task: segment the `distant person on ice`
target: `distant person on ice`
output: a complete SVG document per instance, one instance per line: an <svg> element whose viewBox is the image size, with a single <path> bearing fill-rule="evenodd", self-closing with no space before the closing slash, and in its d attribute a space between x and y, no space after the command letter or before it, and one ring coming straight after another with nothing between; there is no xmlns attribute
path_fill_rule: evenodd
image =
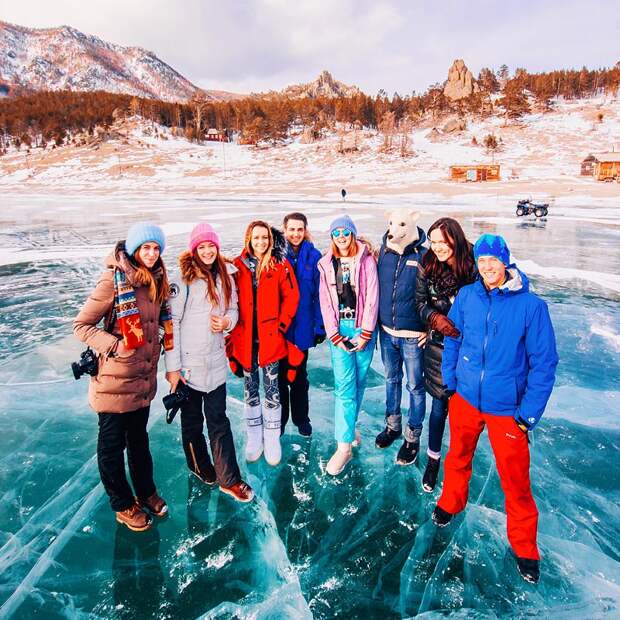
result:
<svg viewBox="0 0 620 620"><path fill-rule="evenodd" d="M320 304L326 332L330 340L331 359L334 376L335 420L335 434L337 449L326 465L326 472L335 476L342 472L352 457L352 445L361 443L356 427L365 389L367 374L371 364L376 337L375 330L378 312L379 292L376 263L370 248L357 237L357 227L347 214L335 219L330 226L331 247L319 262L320 284Z"/></svg>
<svg viewBox="0 0 620 620"><path fill-rule="evenodd" d="M165 247L164 233L157 225L139 222L130 228L125 241L120 241L105 262L107 268L74 321L74 334L98 353L98 373L90 379L89 403L98 414L99 429L97 447L98 466L102 482L118 521L134 531L145 531L153 525L151 515L164 518L168 512L167 504L157 493L153 478L153 466L147 430L150 406L157 390L157 369L161 346L159 336L160 327L164 328L164 348L169 351L173 346L172 322L166 301L169 291L167 272L161 257ZM124 457L125 449L133 490L127 481ZM97 326L105 318L104 329Z"/></svg>
<svg viewBox="0 0 620 620"><path fill-rule="evenodd" d="M443 377L451 396L449 403L450 444L444 467L445 475L442 493L432 516L436 525L443 527L466 506L473 459L479 436L486 425L505 497L508 539L516 556L519 572L525 580L534 583L538 582L540 554L537 545L538 512L532 495L529 474L530 463L528 433L540 420L552 391L558 359L553 328L545 302L530 292L527 278L510 260L509 250L502 236L483 234L474 245L474 254L481 280L460 289L448 316L461 335L445 337L442 369Z"/></svg>
<svg viewBox="0 0 620 620"><path fill-rule="evenodd" d="M218 483L221 491L242 502L252 501L254 494L250 486L242 480L237 461L230 422L226 414L226 388L227 362L224 350L224 338L235 327L238 317L238 297L233 275L237 270L231 263L225 261L220 252L220 238L208 223L203 222L194 227L190 235L189 246L179 257L180 279L170 284L170 304L174 335L174 348L165 354L166 376L174 393L180 380L188 386L189 397L181 406L181 420L182 442L188 467L195 476L208 485ZM210 457L203 431L204 420L206 422L213 463Z"/></svg>
<svg viewBox="0 0 620 620"><path fill-rule="evenodd" d="M307 372L308 350L325 341L325 333L319 299L319 275L317 264L321 255L309 238L306 215L299 213L291 213L285 216L283 224L285 237L288 242L287 258L293 267L299 288L299 304L295 315L286 335L287 340L295 344L303 353L303 360L298 365L294 380L290 383L287 378L290 368L287 357L279 362L279 388L282 411L281 432L283 433L289 418L289 408L291 418L300 435L309 436L313 433L309 415L309 385Z"/></svg>

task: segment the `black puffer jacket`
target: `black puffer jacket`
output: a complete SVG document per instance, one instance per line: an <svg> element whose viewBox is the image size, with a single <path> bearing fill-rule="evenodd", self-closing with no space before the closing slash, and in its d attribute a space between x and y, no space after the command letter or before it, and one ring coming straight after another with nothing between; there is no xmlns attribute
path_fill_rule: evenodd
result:
<svg viewBox="0 0 620 620"><path fill-rule="evenodd" d="M425 386L428 393L435 398L445 398L445 386L441 371L443 348L443 335L439 332L433 330L428 327L430 316L436 312L447 316L456 295L462 287L473 282L477 279L478 273L475 267L467 279L463 282L458 282L452 270L447 265L439 276L433 279L428 278L422 266L418 270L416 284L416 308L421 319L427 325L428 335L424 353L424 366Z"/></svg>

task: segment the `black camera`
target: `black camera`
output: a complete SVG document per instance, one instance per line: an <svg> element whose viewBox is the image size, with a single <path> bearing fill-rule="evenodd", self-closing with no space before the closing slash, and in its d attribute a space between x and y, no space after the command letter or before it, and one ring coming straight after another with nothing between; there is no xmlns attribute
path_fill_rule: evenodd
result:
<svg viewBox="0 0 620 620"><path fill-rule="evenodd" d="M174 419L174 418L183 404L189 399L190 391L187 385L180 380L174 393L167 394L163 399L163 404L166 410L166 421L169 425Z"/></svg>
<svg viewBox="0 0 620 620"><path fill-rule="evenodd" d="M97 355L90 347L81 353L79 361L71 364L72 371L75 379L78 380L85 374L92 376L96 376L98 371L98 360Z"/></svg>

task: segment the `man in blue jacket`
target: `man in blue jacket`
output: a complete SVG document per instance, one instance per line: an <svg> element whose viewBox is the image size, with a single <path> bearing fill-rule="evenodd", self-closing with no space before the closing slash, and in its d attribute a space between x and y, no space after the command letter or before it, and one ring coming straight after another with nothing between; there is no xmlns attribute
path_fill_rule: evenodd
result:
<svg viewBox="0 0 620 620"><path fill-rule="evenodd" d="M300 297L297 312L285 337L304 353L303 361L297 366L294 380L290 382L287 377L290 369L287 359L281 360L279 366L279 387L282 412L281 431L283 433L290 414L293 422L302 436L311 436L312 428L309 418L309 401L308 397L309 385L307 373L308 350L325 340L325 334L319 301L319 275L317 264L322 255L309 240L306 215L300 213L291 213L285 216L283 224L285 236L288 242L287 257L294 269L299 288Z"/></svg>
<svg viewBox="0 0 620 620"><path fill-rule="evenodd" d="M384 236L378 259L380 343L382 360L385 368L386 392L385 429L376 437L375 446L384 450L402 435L401 403L404 365L409 402L407 421L404 432L404 440L396 456L396 463L405 466L413 464L419 452L421 435L426 407L426 393L423 376L423 346L426 336L426 328L418 313L415 300L416 279L419 265L426 251L424 231L415 224L420 214L407 208L398 208L389 213L388 230Z"/></svg>
<svg viewBox="0 0 620 620"><path fill-rule="evenodd" d="M553 388L558 360L554 331L545 302L529 291L528 279L510 260L509 250L502 236L483 234L474 245L474 253L481 280L460 289L448 316L460 333L457 338L445 337L442 370L447 389L452 394L449 405L450 444L445 464L445 477L442 493L433 514L434 523L443 528L453 516L466 507L474 454L479 436L486 425L505 497L508 539L516 556L518 569L525 580L534 583L538 581L540 556L537 546L538 511L532 494L529 475L530 458L527 432L534 428L541 418Z"/></svg>

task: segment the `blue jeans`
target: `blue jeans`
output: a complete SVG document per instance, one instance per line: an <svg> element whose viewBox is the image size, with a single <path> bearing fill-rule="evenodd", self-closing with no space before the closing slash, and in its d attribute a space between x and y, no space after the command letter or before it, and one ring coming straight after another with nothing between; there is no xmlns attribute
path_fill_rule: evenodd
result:
<svg viewBox="0 0 620 620"><path fill-rule="evenodd" d="M442 441L448 412L447 401L433 397L429 422L428 454L436 458L441 456Z"/></svg>
<svg viewBox="0 0 620 620"><path fill-rule="evenodd" d="M421 435L425 415L426 401L426 394L423 377L423 348L418 347L418 338L393 337L384 330L380 330L380 339L382 360L385 368L386 382L386 426L397 433L402 431L401 409L403 370L404 365L407 379L406 388L409 393L409 403L408 422L405 437L408 441L412 441Z"/></svg>
<svg viewBox="0 0 620 620"><path fill-rule="evenodd" d="M335 437L338 442L351 443L355 438L355 427L363 399L368 371L372 360L376 338L374 334L372 338L361 352L347 352L329 342L334 376L335 417ZM339 324L339 333L349 339L353 338L361 333L361 329L355 327L355 321L350 319L342 319Z"/></svg>

